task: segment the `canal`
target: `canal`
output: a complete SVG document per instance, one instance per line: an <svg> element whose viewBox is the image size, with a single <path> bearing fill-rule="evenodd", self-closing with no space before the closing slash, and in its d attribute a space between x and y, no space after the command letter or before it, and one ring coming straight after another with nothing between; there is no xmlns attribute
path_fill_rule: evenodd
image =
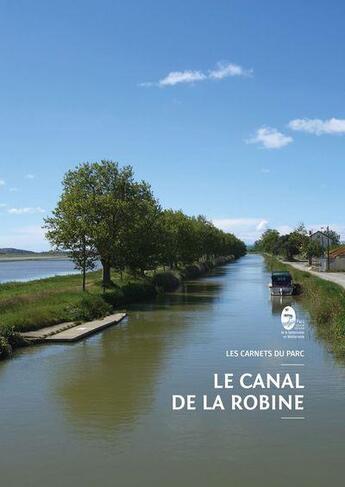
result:
<svg viewBox="0 0 345 487"><path fill-rule="evenodd" d="M304 339L283 339L280 313L285 304L270 301L267 286L270 277L261 256L249 255L215 271L212 275L187 283L182 290L147 304L139 304L128 309L128 320L82 342L72 345L39 346L19 351L14 359L0 364L0 471L2 485L21 486L74 486L165 487L194 485L202 487L239 486L319 486L343 484L343 468L345 428L344 364L330 354L325 343L318 340L302 301L290 301L305 329ZM225 351L234 350L304 349L305 356L298 370L305 385L305 408L302 420L282 420L279 411L193 411L171 412L171 394L213 394L212 373L234 372L269 373L283 372L282 360L278 358L228 358ZM288 372L297 372L291 364Z"/></svg>

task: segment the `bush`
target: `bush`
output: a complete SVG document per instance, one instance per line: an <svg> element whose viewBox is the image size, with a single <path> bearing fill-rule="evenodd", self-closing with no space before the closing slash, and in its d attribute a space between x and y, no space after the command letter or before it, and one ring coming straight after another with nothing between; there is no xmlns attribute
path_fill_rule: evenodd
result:
<svg viewBox="0 0 345 487"><path fill-rule="evenodd" d="M0 359L11 357L13 349L25 345L25 340L18 334L20 333L15 332L13 327L5 326L1 328L0 335Z"/></svg>
<svg viewBox="0 0 345 487"><path fill-rule="evenodd" d="M184 279L191 279L195 278L199 276L203 273L205 272L203 265L204 264L191 264L193 265L188 265L183 269L182 274Z"/></svg>
<svg viewBox="0 0 345 487"><path fill-rule="evenodd" d="M12 354L12 348L7 339L7 338L1 335L0 336L0 359L7 358L11 356Z"/></svg>
<svg viewBox="0 0 345 487"><path fill-rule="evenodd" d="M115 307L119 306L124 303L124 294L122 288L118 287L115 288L111 290L106 291L103 296L104 301L113 307Z"/></svg>
<svg viewBox="0 0 345 487"><path fill-rule="evenodd" d="M67 311L67 316L70 321L89 321L98 318L100 318L108 314L112 311L112 307L107 303L105 301L101 296L89 294L83 297L78 305L71 306Z"/></svg>
<svg viewBox="0 0 345 487"><path fill-rule="evenodd" d="M124 295L125 303L128 303L137 301L141 301L148 298L152 298L156 295L156 291L154 287L151 282L135 282L126 284L122 287L122 291Z"/></svg>
<svg viewBox="0 0 345 487"><path fill-rule="evenodd" d="M152 282L154 286L160 290L165 291L172 291L176 289L180 284L180 280L179 279L176 275L171 272L158 272L153 278Z"/></svg>

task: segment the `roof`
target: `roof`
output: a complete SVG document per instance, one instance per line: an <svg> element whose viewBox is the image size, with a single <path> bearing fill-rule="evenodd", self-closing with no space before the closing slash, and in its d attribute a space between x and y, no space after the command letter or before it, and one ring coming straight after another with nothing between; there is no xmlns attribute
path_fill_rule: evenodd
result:
<svg viewBox="0 0 345 487"><path fill-rule="evenodd" d="M290 272L286 271L273 271L272 274L272 276L284 276L288 277L288 276L290 277L291 276Z"/></svg>
<svg viewBox="0 0 345 487"><path fill-rule="evenodd" d="M345 246L341 246L331 251L330 252L329 254L332 258L345 256Z"/></svg>
<svg viewBox="0 0 345 487"><path fill-rule="evenodd" d="M325 237L332 241L333 240L332 237L329 236L325 233L319 230L317 231L316 231L310 234L309 237L312 237L317 234L320 234Z"/></svg>

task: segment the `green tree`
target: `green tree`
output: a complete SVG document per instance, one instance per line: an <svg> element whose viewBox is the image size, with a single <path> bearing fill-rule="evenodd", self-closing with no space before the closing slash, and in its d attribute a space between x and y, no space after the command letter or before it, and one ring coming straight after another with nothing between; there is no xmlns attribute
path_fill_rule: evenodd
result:
<svg viewBox="0 0 345 487"><path fill-rule="evenodd" d="M323 256L324 250L322 247L319 242L309 239L308 243L305 248L305 255L308 259L310 265L312 262L312 258L315 257L319 257Z"/></svg>
<svg viewBox="0 0 345 487"><path fill-rule="evenodd" d="M280 235L278 231L273 229L267 229L262 235L261 237L256 243L258 250L268 253L272 254L276 253L277 249L277 245L280 237Z"/></svg>
<svg viewBox="0 0 345 487"><path fill-rule="evenodd" d="M86 271L95 269L95 264L98 258L98 254L93 242L90 238L89 233L89 226L88 215L84 212L82 203L76 198L72 198L68 195L60 201L53 213L53 216L45 220L45 227L47 230L46 237L57 250L68 251L75 265L75 268L81 270L82 274L82 288L84 292L86 288Z"/></svg>
<svg viewBox="0 0 345 487"><path fill-rule="evenodd" d="M103 268L103 285L108 287L111 283L111 266L120 267L124 265L123 256L123 245L120 237L125 234L124 230L135 217L135 212L138 208L138 202L145 201L152 201L153 197L150 187L146 182L135 182L132 166L119 167L117 162L103 160L102 162L80 164L76 169L67 172L63 181L63 191L53 216L47 221L48 229L53 228L57 229L60 225L64 228L73 228L76 224L73 212L69 211L69 205L78 205L80 217L85 224L85 229L89 242L96 250ZM63 243L67 249L70 243L68 238Z"/></svg>
<svg viewBox="0 0 345 487"><path fill-rule="evenodd" d="M332 241L331 246L334 247L340 245L340 236L337 232L333 230L328 228L323 233L328 236L331 240Z"/></svg>
<svg viewBox="0 0 345 487"><path fill-rule="evenodd" d="M138 271L143 275L145 270L155 269L159 263L160 239L162 231L160 217L161 211L160 204L153 198L139 201L132 207L130 224L124 226L119 236L120 245L121 249L119 249L118 259L134 274Z"/></svg>
<svg viewBox="0 0 345 487"><path fill-rule="evenodd" d="M300 253L300 242L298 234L295 232L285 235L281 236L278 241L276 246L275 253L284 256L288 261L292 261L296 254Z"/></svg>

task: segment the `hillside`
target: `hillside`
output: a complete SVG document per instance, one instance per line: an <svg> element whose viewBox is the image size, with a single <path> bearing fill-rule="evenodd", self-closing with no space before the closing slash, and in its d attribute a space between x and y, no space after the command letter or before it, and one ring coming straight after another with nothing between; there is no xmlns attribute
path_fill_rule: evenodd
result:
<svg viewBox="0 0 345 487"><path fill-rule="evenodd" d="M9 255L13 254L18 255L31 255L35 254L35 252L21 249L9 248L0 248L0 254L4 254Z"/></svg>

